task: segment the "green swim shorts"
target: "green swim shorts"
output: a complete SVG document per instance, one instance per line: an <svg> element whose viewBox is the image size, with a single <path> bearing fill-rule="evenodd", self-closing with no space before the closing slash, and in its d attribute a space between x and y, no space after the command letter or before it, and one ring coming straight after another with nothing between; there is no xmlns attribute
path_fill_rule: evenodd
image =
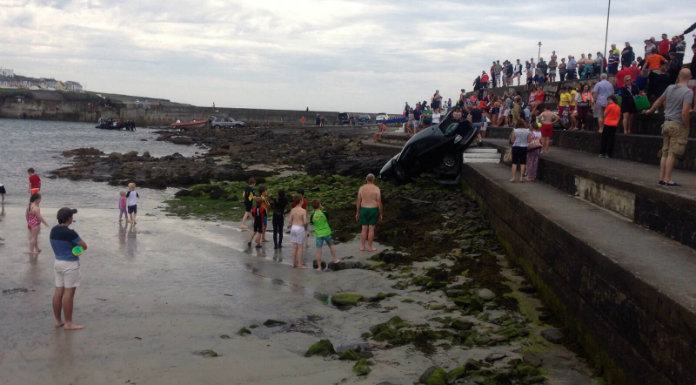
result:
<svg viewBox="0 0 696 385"><path fill-rule="evenodd" d="M366 207L361 207L359 211L359 219L360 225L368 225L373 226L377 224L379 217L379 208L375 207L368 208Z"/></svg>

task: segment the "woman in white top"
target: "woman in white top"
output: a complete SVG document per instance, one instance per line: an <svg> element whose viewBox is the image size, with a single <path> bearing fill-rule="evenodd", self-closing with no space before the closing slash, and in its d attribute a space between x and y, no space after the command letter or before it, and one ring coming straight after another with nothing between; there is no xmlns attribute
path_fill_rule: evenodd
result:
<svg viewBox="0 0 696 385"><path fill-rule="evenodd" d="M518 164L520 169L519 182L523 182L523 176L525 172L527 157L527 152L528 144L531 138L530 131L525 126L524 128L522 121L517 124L521 127L516 127L511 134L510 140L512 143L512 158L511 177L510 182L515 182Z"/></svg>
<svg viewBox="0 0 696 385"><path fill-rule="evenodd" d="M441 113L441 109L439 108L435 108L432 114L432 125L439 125L440 121Z"/></svg>

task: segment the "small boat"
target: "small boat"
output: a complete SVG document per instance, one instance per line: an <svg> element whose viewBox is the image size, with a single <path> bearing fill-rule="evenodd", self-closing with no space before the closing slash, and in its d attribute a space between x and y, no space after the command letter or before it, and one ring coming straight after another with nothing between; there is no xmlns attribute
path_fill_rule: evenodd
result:
<svg viewBox="0 0 696 385"><path fill-rule="evenodd" d="M207 119L203 119L205 120L194 120L187 122L180 122L172 123L171 126L173 128L177 128L198 127L203 127L209 124L209 120Z"/></svg>

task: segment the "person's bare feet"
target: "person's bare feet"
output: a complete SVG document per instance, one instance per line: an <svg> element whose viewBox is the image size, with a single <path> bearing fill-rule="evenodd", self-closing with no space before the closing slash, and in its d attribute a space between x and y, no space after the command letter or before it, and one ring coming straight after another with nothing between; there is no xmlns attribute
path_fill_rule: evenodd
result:
<svg viewBox="0 0 696 385"><path fill-rule="evenodd" d="M308 269L308 267L304 265L299 265L298 268L303 270Z"/></svg>
<svg viewBox="0 0 696 385"><path fill-rule="evenodd" d="M321 267L316 267L318 268L314 269L315 270L318 272L322 272L322 271Z"/></svg>
<svg viewBox="0 0 696 385"><path fill-rule="evenodd" d="M363 247L365 246L361 247L360 251L365 251L365 247Z"/></svg>
<svg viewBox="0 0 696 385"><path fill-rule="evenodd" d="M72 323L68 323L66 322L64 326L63 325L64 330L77 330L84 329L85 327L84 325L80 325Z"/></svg>
<svg viewBox="0 0 696 385"><path fill-rule="evenodd" d="M56 320L56 322L54 326L56 327L54 328L59 328L63 327L65 323L61 320Z"/></svg>
<svg viewBox="0 0 696 385"><path fill-rule="evenodd" d="M241 228L243 230L247 230L248 228L249 227L245 225L241 225L240 229Z"/></svg>
<svg viewBox="0 0 696 385"><path fill-rule="evenodd" d="M510 179L509 182L513 183L516 181L514 179Z"/></svg>
<svg viewBox="0 0 696 385"><path fill-rule="evenodd" d="M369 248L368 251L373 252L378 250L375 248Z"/></svg>
<svg viewBox="0 0 696 385"><path fill-rule="evenodd" d="M341 260L337 258L333 260L333 263L340 263L341 261Z"/></svg>

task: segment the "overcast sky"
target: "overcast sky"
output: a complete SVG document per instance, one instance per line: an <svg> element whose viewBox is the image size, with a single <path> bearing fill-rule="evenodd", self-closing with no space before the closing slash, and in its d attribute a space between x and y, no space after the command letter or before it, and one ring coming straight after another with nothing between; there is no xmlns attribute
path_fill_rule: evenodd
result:
<svg viewBox="0 0 696 385"><path fill-rule="evenodd" d="M537 55L537 41L542 41L541 55L547 59L553 49L560 55L603 51L607 0L517 1L423 1L391 0L351 1L323 0L277 0L253 1L221 0L115 1L99 0L0 0L0 67L15 69L15 74L79 81L87 90L165 98L184 103L207 106L287 109L305 109L400 113L404 102L428 99L437 88L446 97L456 98L460 88L470 89L474 78L495 59L527 59ZM663 1L613 1L608 43L630 41L641 56L645 37L679 33L696 21L694 0ZM688 36L689 48L694 38Z"/></svg>

